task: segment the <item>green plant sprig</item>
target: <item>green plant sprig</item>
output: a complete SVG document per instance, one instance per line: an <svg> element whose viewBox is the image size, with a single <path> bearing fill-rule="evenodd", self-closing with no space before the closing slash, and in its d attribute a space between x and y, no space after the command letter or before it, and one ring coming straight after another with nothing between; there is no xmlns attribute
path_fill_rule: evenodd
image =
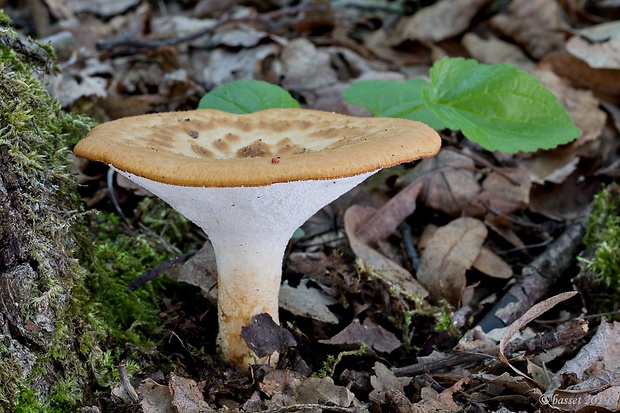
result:
<svg viewBox="0 0 620 413"><path fill-rule="evenodd" d="M350 103L368 108L374 116L389 117L399 117L423 122L436 129L461 130L464 136L487 149L510 153L548 149L570 142L581 135L570 116L551 91L539 83L534 76L510 64L485 65L471 59L457 58L443 58L435 63L430 70L430 81L419 78L407 81L371 80L355 82L343 91L343 96Z"/></svg>

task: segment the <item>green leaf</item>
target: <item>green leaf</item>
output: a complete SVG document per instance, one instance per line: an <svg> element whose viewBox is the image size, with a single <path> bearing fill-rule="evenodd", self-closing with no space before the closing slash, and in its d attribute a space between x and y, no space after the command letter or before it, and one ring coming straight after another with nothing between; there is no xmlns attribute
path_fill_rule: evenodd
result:
<svg viewBox="0 0 620 413"><path fill-rule="evenodd" d="M242 114L250 113L265 109L276 108L300 108L300 104L285 90L278 86L263 81L253 80L237 80L214 89L210 92L203 96L198 105L198 109L217 109L231 113Z"/></svg>
<svg viewBox="0 0 620 413"><path fill-rule="evenodd" d="M467 138L478 143L487 149L512 153L520 151L532 151L552 148L569 142L579 136L580 131L573 123L567 111L558 101L554 94L539 83L535 77L510 64L485 65L472 60L460 58L444 58L434 64L430 71L431 85L423 91L424 101L450 129L460 129Z"/></svg>
<svg viewBox="0 0 620 413"><path fill-rule="evenodd" d="M352 104L368 108L375 117L395 117L421 121L436 129L446 129L445 123L431 110L427 107L423 97L422 92L429 87L429 82L423 79L414 79L408 81L368 80L355 82L343 91L343 97Z"/></svg>

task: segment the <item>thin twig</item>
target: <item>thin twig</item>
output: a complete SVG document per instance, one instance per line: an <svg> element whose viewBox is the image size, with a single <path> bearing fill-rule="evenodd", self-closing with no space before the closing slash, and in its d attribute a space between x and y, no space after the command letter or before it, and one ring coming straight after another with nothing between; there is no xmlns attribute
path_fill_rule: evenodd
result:
<svg viewBox="0 0 620 413"><path fill-rule="evenodd" d="M196 253L196 250L183 254L179 255L169 260L164 261L163 263L151 269L144 274L136 277L131 280L127 286L128 291L134 291L143 284L151 280L156 278L164 272L170 269L176 265L188 259Z"/></svg>
<svg viewBox="0 0 620 413"><path fill-rule="evenodd" d="M403 241L404 250L407 257L408 258L413 269L417 272L420 264L420 257L413 242L412 230L410 226L405 222L407 221L403 221L399 224L398 229L401 233Z"/></svg>
<svg viewBox="0 0 620 413"><path fill-rule="evenodd" d="M126 370L126 366L124 363L117 366L117 369L119 373L121 384L128 395L132 401L132 402L137 403L139 402L139 397L129 380L128 375Z"/></svg>
<svg viewBox="0 0 620 413"><path fill-rule="evenodd" d="M106 178L106 182L108 190L108 195L113 205L115 210L120 217L123 222L130 228L132 228L131 224L126 217L119 204L116 196L116 192L114 186L114 179L115 171L113 168L109 168L107 174Z"/></svg>

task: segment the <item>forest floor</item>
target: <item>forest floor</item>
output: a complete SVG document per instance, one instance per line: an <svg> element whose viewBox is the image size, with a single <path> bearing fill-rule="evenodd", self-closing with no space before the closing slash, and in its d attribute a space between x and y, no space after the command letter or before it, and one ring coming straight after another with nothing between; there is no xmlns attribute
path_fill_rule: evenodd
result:
<svg viewBox="0 0 620 413"><path fill-rule="evenodd" d="M620 1L489 0L429 1L350 0L154 1L33 0L2 3L20 33L53 42L60 72L44 80L65 109L88 115L100 122L147 113L195 109L203 94L237 79L258 79L282 86L306 108L356 115L370 113L343 100L343 89L361 79L404 80L427 76L432 64L445 56L471 58L485 64L510 63L532 74L556 95L582 133L575 141L550 150L512 154L487 150L455 131L440 131L444 145L437 157L382 171L312 217L291 240L284 262L281 325L292 333L296 344L280 355L279 367L257 366L250 375L241 374L216 356L217 317L204 269L213 267L213 256L201 231L131 182L108 174L106 166L75 159L83 202L92 213L94 243L123 242L126 250L109 255L109 266L122 268L121 287L151 269L159 279L133 283L141 306L152 306L148 312L132 311L132 291L116 304L118 331L105 349L119 369L86 396L84 412L164 412L255 411L294 412L609 411L620 410L620 325L616 323L620 290L619 178L620 110ZM355 227L391 200L392 207L414 211L392 234L360 238ZM134 252L142 266L122 267ZM381 231L383 213L367 231ZM417 185L420 172L439 169ZM182 254L198 250L190 259Z"/></svg>

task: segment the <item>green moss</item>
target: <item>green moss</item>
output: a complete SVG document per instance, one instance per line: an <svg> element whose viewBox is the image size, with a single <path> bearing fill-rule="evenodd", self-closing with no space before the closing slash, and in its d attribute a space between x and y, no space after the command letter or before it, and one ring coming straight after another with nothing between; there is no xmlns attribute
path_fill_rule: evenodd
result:
<svg viewBox="0 0 620 413"><path fill-rule="evenodd" d="M53 391L50 397L50 412L57 413L67 412L83 400L83 390L76 380L72 378L68 378L60 381L55 384L53 388Z"/></svg>
<svg viewBox="0 0 620 413"><path fill-rule="evenodd" d="M324 361L320 370L312 374L312 377L320 378L331 377L334 375L337 365L341 362L343 358L349 356L362 357L367 353L367 349L366 345L361 345L359 349L344 351L340 352L337 356L332 355L328 355L326 360Z"/></svg>
<svg viewBox="0 0 620 413"><path fill-rule="evenodd" d="M20 389L17 393L17 400L14 408L16 413L45 413L49 411L39 400L37 392L27 387L22 384L19 385Z"/></svg>
<svg viewBox="0 0 620 413"><path fill-rule="evenodd" d="M117 383L118 378L115 366L120 363L137 364L131 360L139 360L142 353L147 353L164 337L166 321L159 316L164 309L163 298L167 296L168 290L177 284L162 276L147 282L134 291L129 291L126 286L136 277L140 276L180 252L176 245L184 239L189 227L188 221L158 199L145 199L136 209L141 222L141 231L129 230L116 213L98 212L92 221L93 237L88 262L90 273L86 283L89 294L81 312L97 335L86 334L81 338L84 354L92 348L94 343L102 342L100 351L88 353L99 385L107 386Z"/></svg>
<svg viewBox="0 0 620 413"><path fill-rule="evenodd" d="M20 312L14 322L21 326L29 322L35 326L42 319L53 324L34 333L22 332L13 336L13 340L5 344L5 355L0 372L0 411L43 411L50 406L50 394L41 394L29 387L54 373L57 382L74 383L74 390L82 387L87 381L88 372L75 346L76 332L87 328L79 317L78 292L84 289L83 280L86 273L73 255L80 249L79 233L86 230L80 210L81 202L75 190L76 182L70 170L69 145L85 134L93 124L87 118L64 113L56 100L50 97L37 75L54 71L54 56L49 45L42 45L30 40L21 40L8 25L8 18L0 11L0 134L0 151L7 173L11 177L12 205L19 220L19 238L28 247L23 264L32 269L33 274L23 285L23 294L31 299L18 303ZM23 336L30 334L24 342Z"/></svg>
<svg viewBox="0 0 620 413"><path fill-rule="evenodd" d="M594 298L603 305L601 310L617 310L620 297L620 186L614 183L603 190L595 196L591 213L586 228L586 234L583 241L588 253L579 259L581 264L589 274L592 281L598 285L598 292Z"/></svg>
<svg viewBox="0 0 620 413"><path fill-rule="evenodd" d="M142 235L131 237L121 235L115 240L102 242L95 245L96 261L96 267L94 275L88 284L93 294L92 309L106 318L107 333L111 338L128 341L141 345L149 345L148 338L138 333L143 328L151 333L155 332L160 328L157 316L160 310L156 305L155 298L157 291L161 286L159 280L147 283L135 291L127 291L127 284L134 278L142 274L162 261L162 255L157 253L149 243L147 238Z"/></svg>

